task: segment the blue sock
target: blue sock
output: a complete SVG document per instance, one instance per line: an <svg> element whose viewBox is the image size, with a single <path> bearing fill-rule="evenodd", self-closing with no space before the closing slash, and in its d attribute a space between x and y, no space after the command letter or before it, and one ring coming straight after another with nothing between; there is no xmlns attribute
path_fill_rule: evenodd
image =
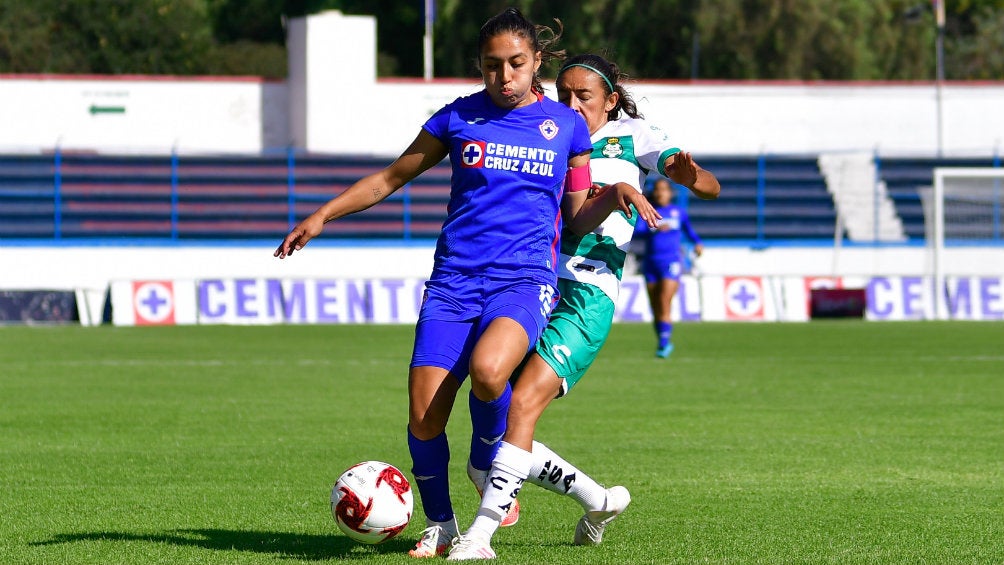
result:
<svg viewBox="0 0 1004 565"><path fill-rule="evenodd" d="M453 518L454 514L449 489L448 465L450 457L449 446L445 432L429 440L419 440L408 429L408 443L413 463L412 471L426 517L430 520L442 523Z"/></svg>
<svg viewBox="0 0 1004 565"><path fill-rule="evenodd" d="M669 344L671 340L672 328L672 323L658 321L660 322L656 322L656 332L657 330L659 348L662 348Z"/></svg>
<svg viewBox="0 0 1004 565"><path fill-rule="evenodd" d="M511 385L507 382L501 397L489 402L480 401L471 391L469 401L472 426L472 432L470 462L475 469L484 470L490 469L506 429L506 422L512 394Z"/></svg>

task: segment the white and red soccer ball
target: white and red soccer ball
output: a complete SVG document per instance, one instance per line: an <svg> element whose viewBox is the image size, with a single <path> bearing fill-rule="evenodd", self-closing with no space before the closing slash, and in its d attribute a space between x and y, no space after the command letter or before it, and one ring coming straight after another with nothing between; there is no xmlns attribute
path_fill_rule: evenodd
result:
<svg viewBox="0 0 1004 565"><path fill-rule="evenodd" d="M332 489L331 498L331 511L337 525L348 537L365 544L379 544L402 532L408 524L413 510L413 496L410 484L399 469L387 463L376 461L366 461L350 467L339 478Z"/></svg>

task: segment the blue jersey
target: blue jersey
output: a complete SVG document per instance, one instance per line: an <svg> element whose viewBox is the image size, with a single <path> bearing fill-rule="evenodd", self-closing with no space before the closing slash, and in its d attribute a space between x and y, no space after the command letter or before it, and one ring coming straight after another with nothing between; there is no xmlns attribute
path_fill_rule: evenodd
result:
<svg viewBox="0 0 1004 565"><path fill-rule="evenodd" d="M645 222L636 223L636 230L644 239L646 244L645 255L645 261L671 262L680 260L681 254L682 237L684 233L695 244L702 242L693 228L685 211L676 205L671 204L666 206L655 208L663 218L659 221L660 226L669 226L664 230L650 230Z"/></svg>
<svg viewBox="0 0 1004 565"><path fill-rule="evenodd" d="M546 97L516 110L497 107L485 91L454 100L436 113L422 127L448 147L452 166L451 195L446 218L437 244L433 277L449 273L475 274L504 279L529 278L554 284L561 198L568 159L593 149L585 120L569 108Z"/></svg>

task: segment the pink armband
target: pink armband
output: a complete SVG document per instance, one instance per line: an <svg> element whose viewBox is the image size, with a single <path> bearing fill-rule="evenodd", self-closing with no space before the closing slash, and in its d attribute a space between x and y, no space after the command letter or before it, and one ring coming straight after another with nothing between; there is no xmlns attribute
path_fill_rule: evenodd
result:
<svg viewBox="0 0 1004 565"><path fill-rule="evenodd" d="M577 192L591 188L592 183L590 167L586 165L574 168L569 168L566 173L564 188L566 192Z"/></svg>

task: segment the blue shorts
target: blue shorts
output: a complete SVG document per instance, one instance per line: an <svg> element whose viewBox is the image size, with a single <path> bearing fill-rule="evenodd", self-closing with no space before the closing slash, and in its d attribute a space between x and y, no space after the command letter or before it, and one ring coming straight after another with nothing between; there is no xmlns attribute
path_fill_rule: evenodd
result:
<svg viewBox="0 0 1004 565"><path fill-rule="evenodd" d="M678 257L669 257L665 258L655 258L651 259L647 258L643 261L643 273L647 283L654 283L660 280L666 279L679 281L680 277L683 272L683 265L682 260Z"/></svg>
<svg viewBox="0 0 1004 565"><path fill-rule="evenodd" d="M558 296L553 285L529 280L504 281L478 276L452 274L438 277L427 282L424 298L416 328L416 334L411 367L434 366L444 368L462 382L469 373L470 356L479 337L495 319L503 317L512 319L522 326L528 337L528 351L533 348L547 324L549 316Z"/></svg>

